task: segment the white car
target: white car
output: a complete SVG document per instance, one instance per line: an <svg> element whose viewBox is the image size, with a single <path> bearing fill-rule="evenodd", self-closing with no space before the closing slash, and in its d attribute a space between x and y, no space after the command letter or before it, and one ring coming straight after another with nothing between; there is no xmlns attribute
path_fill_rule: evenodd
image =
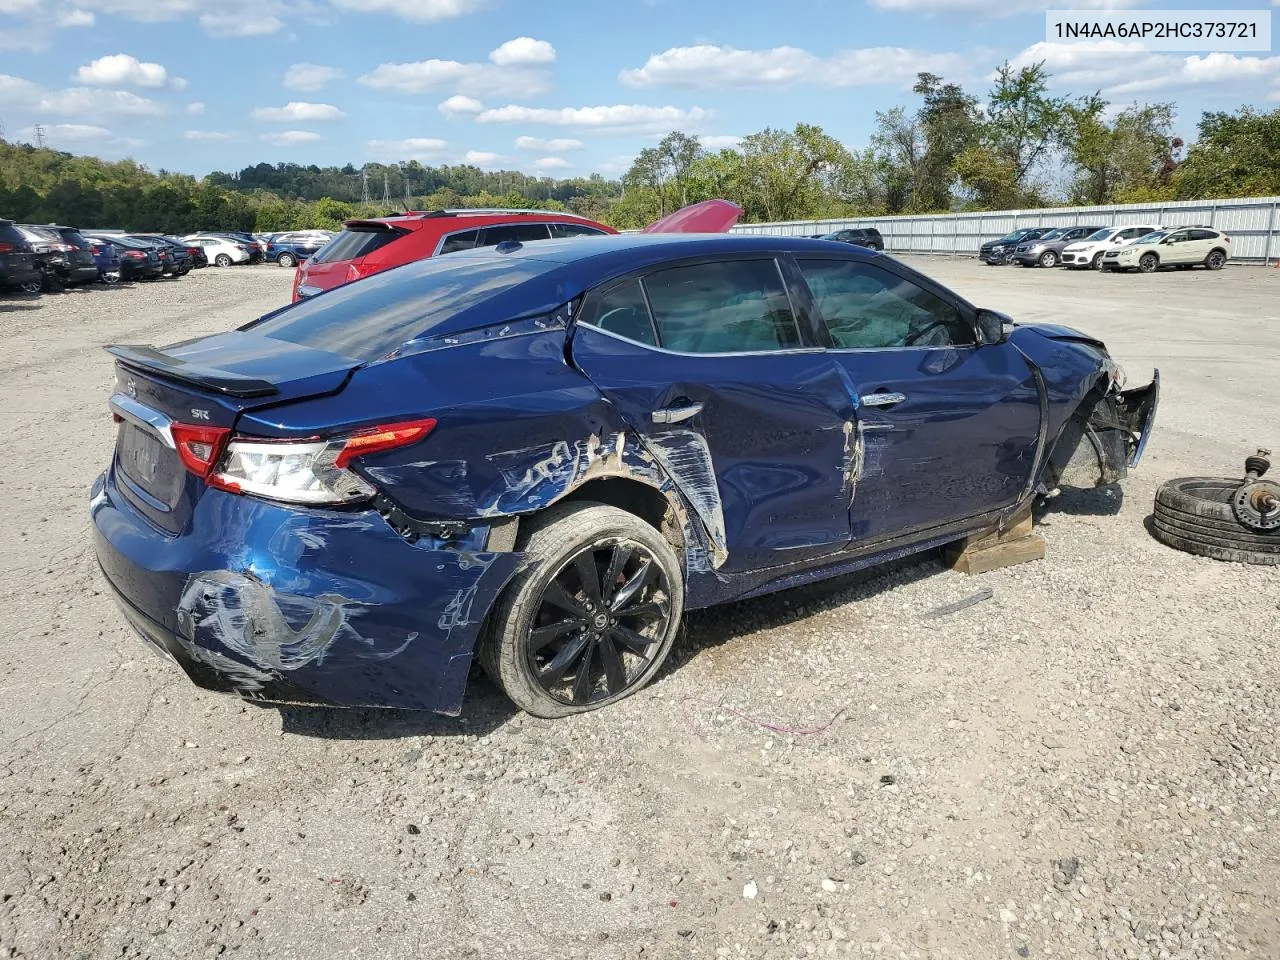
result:
<svg viewBox="0 0 1280 960"><path fill-rule="evenodd" d="M1110 250L1127 245L1148 234L1163 229L1160 225L1135 225L1131 226L1109 227L1100 229L1082 240L1071 243L1062 250L1061 265L1070 269L1086 268L1101 269L1105 253Z"/></svg>
<svg viewBox="0 0 1280 960"><path fill-rule="evenodd" d="M1178 269L1190 269L1199 264L1211 270L1220 270L1230 257L1231 238L1220 231L1201 226L1181 227L1149 234L1120 249L1108 251L1104 256L1101 270L1137 270L1146 274L1168 266Z"/></svg>
<svg viewBox="0 0 1280 960"><path fill-rule="evenodd" d="M249 261L251 256L247 249L227 238L221 237L201 235L193 235L182 238L182 243L202 248L206 255L209 264L224 267Z"/></svg>

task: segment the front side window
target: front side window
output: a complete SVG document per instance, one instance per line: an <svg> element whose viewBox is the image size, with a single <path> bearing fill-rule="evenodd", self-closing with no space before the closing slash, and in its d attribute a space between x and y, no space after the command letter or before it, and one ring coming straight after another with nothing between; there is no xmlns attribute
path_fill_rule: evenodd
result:
<svg viewBox="0 0 1280 960"><path fill-rule="evenodd" d="M1186 230L1171 234L1168 238L1170 243L1178 243L1187 241L1190 237L1189 233Z"/></svg>
<svg viewBox="0 0 1280 960"><path fill-rule="evenodd" d="M605 236L605 232L593 227L576 223L551 223L549 227L553 238L566 238L584 236Z"/></svg>
<svg viewBox="0 0 1280 960"><path fill-rule="evenodd" d="M701 354L776 351L800 346L797 324L777 264L773 259L712 262L663 270L645 277L644 282L661 346L672 351Z"/></svg>
<svg viewBox="0 0 1280 960"><path fill-rule="evenodd" d="M908 280L875 266L854 261L803 259L797 262L838 348L861 349L971 345L975 343L974 332L961 316L957 308Z"/></svg>

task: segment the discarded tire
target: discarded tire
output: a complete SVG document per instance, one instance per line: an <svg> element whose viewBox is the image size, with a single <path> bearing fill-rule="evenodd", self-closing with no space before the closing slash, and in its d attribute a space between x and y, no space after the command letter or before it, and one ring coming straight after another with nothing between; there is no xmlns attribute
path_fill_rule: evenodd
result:
<svg viewBox="0 0 1280 960"><path fill-rule="evenodd" d="M1221 560L1257 564L1280 565L1280 529L1262 530L1251 529L1237 519L1231 502L1243 483L1237 479L1191 477L1168 481L1157 490L1152 526L1153 535L1168 546L1195 554Z"/></svg>

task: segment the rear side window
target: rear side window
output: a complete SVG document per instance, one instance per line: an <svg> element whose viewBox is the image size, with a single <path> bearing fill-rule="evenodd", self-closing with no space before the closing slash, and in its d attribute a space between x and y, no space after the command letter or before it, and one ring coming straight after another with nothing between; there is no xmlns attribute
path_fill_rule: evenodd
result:
<svg viewBox="0 0 1280 960"><path fill-rule="evenodd" d="M549 225L552 238L566 238L582 236L602 236L607 235L604 231L583 224L573 223L553 223Z"/></svg>
<svg viewBox="0 0 1280 960"><path fill-rule="evenodd" d="M974 334L955 307L910 281L874 266L853 261L811 260L798 260L802 272L837 346L846 349L861 349L969 345L975 343Z"/></svg>
<svg viewBox="0 0 1280 960"><path fill-rule="evenodd" d="M516 223L488 227L483 229L478 246L487 247L510 241L525 242L548 239L550 235L547 223Z"/></svg>
<svg viewBox="0 0 1280 960"><path fill-rule="evenodd" d="M1217 238L1218 234L1214 231L1202 229L1190 230L1190 239L1195 240L1212 240Z"/></svg>
<svg viewBox="0 0 1280 960"><path fill-rule="evenodd" d="M478 229L456 233L446 237L439 252L443 254L474 248L478 241L480 231Z"/></svg>
<svg viewBox="0 0 1280 960"><path fill-rule="evenodd" d="M648 307L639 280L632 279L621 283L592 298L586 306L580 321L640 343L658 346Z"/></svg>
<svg viewBox="0 0 1280 960"><path fill-rule="evenodd" d="M797 325L775 260L722 261L668 269L647 276L644 281L661 345L673 351L700 354L771 351L798 347L799 339Z"/></svg>
<svg viewBox="0 0 1280 960"><path fill-rule="evenodd" d="M433 258L379 273L294 304L242 328L269 337L319 349L367 363L380 359L407 341L429 335L435 327L489 299L501 295L558 265L533 259L448 257Z"/></svg>
<svg viewBox="0 0 1280 960"><path fill-rule="evenodd" d="M0 241L12 244L26 244L24 236L11 224L7 223L0 223Z"/></svg>
<svg viewBox="0 0 1280 960"><path fill-rule="evenodd" d="M335 239L319 251L312 259L312 263L324 263L349 260L365 256L403 236L403 232L392 229L379 229L375 230L345 230Z"/></svg>

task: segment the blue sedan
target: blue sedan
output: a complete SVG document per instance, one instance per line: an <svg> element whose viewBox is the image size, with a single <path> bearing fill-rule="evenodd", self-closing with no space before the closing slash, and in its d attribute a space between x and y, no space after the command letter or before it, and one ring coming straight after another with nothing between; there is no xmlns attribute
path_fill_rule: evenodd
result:
<svg viewBox="0 0 1280 960"><path fill-rule="evenodd" d="M97 556L129 622L200 685L259 700L421 709L458 714L474 657L524 711L552 718L608 705L642 688L663 666L684 612L835 576L992 529L1058 486L1115 483L1139 460L1154 418L1159 381L1128 391L1102 342L1066 327L1021 325L972 304L888 256L854 247L797 237L635 235L505 244L409 264L280 309L239 329L167 347L114 346L116 453L91 493Z"/></svg>

